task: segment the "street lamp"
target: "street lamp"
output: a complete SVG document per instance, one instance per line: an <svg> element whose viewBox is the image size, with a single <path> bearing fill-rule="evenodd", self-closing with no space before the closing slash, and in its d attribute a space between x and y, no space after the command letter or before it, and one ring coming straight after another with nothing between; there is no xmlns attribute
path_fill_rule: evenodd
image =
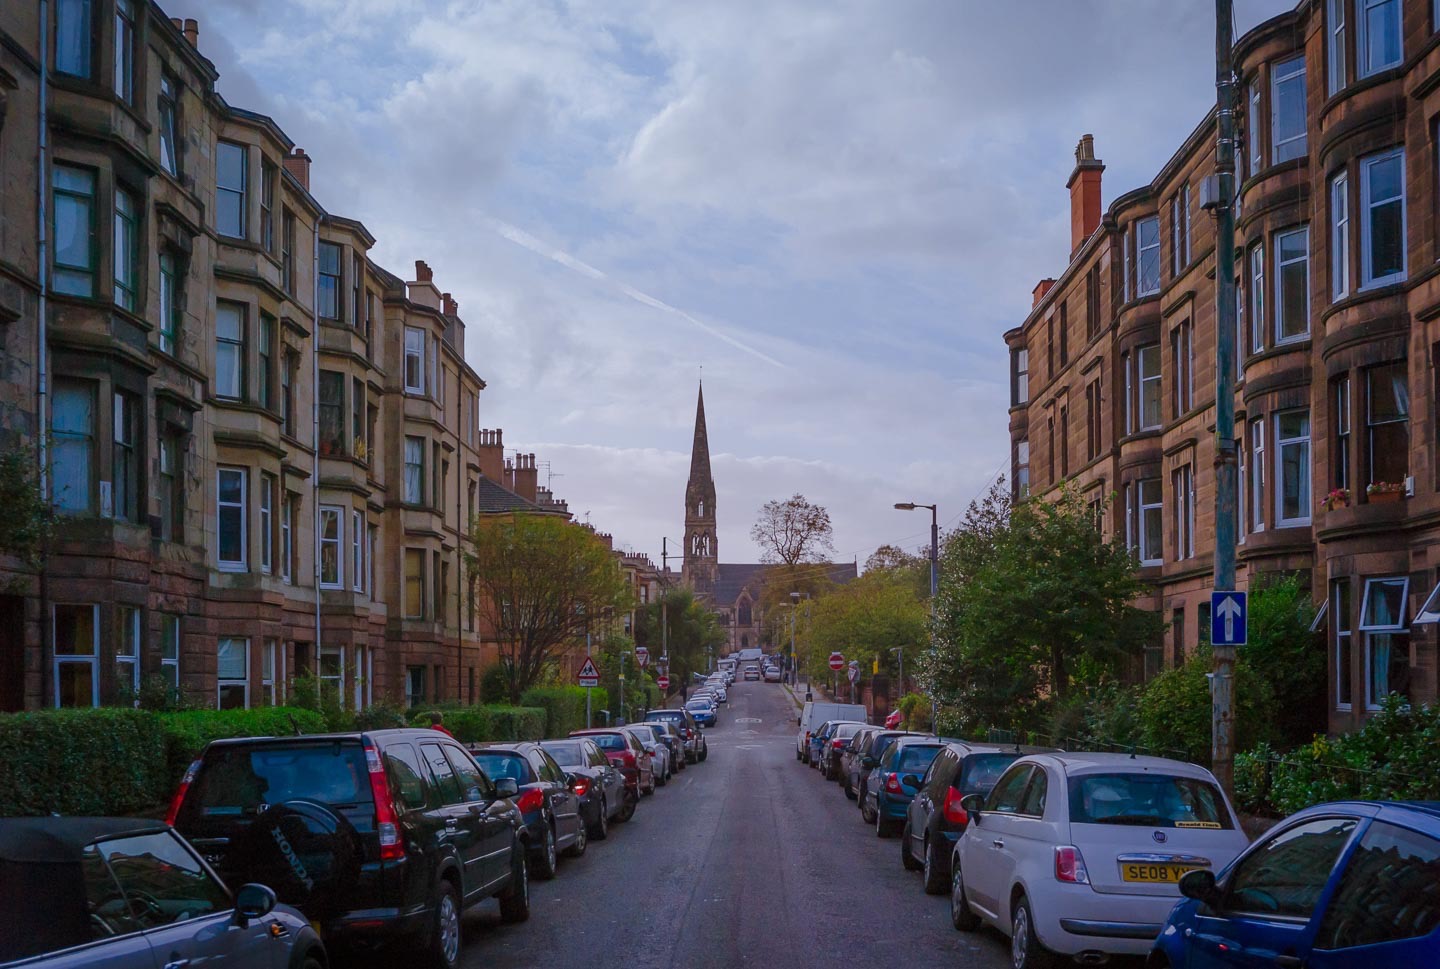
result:
<svg viewBox="0 0 1440 969"><path fill-rule="evenodd" d="M796 611L802 597L808 600L812 597L809 592L791 591L790 596L791 653L790 651L791 668L794 684L798 688L799 671L796 647ZM812 700L813 696L807 670L806 681L806 693L805 698L807 702Z"/></svg>
<svg viewBox="0 0 1440 969"><path fill-rule="evenodd" d="M921 508L931 510L932 516L930 554L930 584L932 631L932 655L934 650L933 641L934 633L933 628L938 590L938 513L936 505L911 502L901 502L894 505L895 510L913 511ZM932 726L938 738L938 707L932 691Z"/></svg>

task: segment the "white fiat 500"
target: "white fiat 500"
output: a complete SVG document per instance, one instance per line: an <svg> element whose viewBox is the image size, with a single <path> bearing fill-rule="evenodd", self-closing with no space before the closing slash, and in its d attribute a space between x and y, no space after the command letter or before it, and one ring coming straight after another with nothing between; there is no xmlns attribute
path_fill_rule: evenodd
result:
<svg viewBox="0 0 1440 969"><path fill-rule="evenodd" d="M1053 964L1055 954L1085 962L1102 962L1112 955L1145 955L1180 897L1177 884L1183 873L1202 867L1218 872L1246 847L1247 840L1230 805L1212 774L1203 768L1173 760L1108 753L1031 754L1014 762L987 796L969 795L962 802L970 817L967 829L957 842L952 859L952 919L957 929L972 930L987 922L1011 937L1012 969L1033 969Z"/></svg>

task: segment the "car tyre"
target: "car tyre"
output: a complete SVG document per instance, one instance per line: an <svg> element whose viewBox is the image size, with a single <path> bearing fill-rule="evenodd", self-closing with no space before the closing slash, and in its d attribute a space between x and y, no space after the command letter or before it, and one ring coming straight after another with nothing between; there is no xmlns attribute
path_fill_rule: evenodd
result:
<svg viewBox="0 0 1440 969"><path fill-rule="evenodd" d="M1034 918L1028 898L1022 895L1018 900L1012 915L1011 964L1012 969L1054 969L1056 962L1051 953L1043 947L1035 933Z"/></svg>
<svg viewBox="0 0 1440 969"><path fill-rule="evenodd" d="M857 799L858 807L861 817L862 823L871 824L873 820L867 806L867 799L863 791Z"/></svg>
<svg viewBox="0 0 1440 969"><path fill-rule="evenodd" d="M705 761L708 757L708 744L703 744L698 757L699 761Z"/></svg>
<svg viewBox="0 0 1440 969"><path fill-rule="evenodd" d="M623 800L622 808L616 817L622 822L627 822L631 820L635 813L638 802L638 795L631 792L632 791L626 787Z"/></svg>
<svg viewBox="0 0 1440 969"><path fill-rule="evenodd" d="M656 787L665 786L668 782L669 776L667 771L655 775L654 783Z"/></svg>
<svg viewBox="0 0 1440 969"><path fill-rule="evenodd" d="M556 838L553 820L545 824L540 848L536 862L536 877L546 881L552 879L557 876L558 862L556 847Z"/></svg>
<svg viewBox="0 0 1440 969"><path fill-rule="evenodd" d="M927 838L925 844L923 868L923 883L924 891L928 894L936 895L943 894L949 887L948 872L941 869L945 859L939 846L936 842L941 839L932 840Z"/></svg>
<svg viewBox="0 0 1440 969"><path fill-rule="evenodd" d="M608 836L608 828L609 824L608 813L608 803L603 794L599 804L598 818L596 822L589 826L589 837L595 841L604 841Z"/></svg>
<svg viewBox="0 0 1440 969"><path fill-rule="evenodd" d="M426 948L426 962L437 969L454 969L458 964L461 945L461 924L459 896L455 886L447 880L441 880Z"/></svg>
<svg viewBox="0 0 1440 969"><path fill-rule="evenodd" d="M877 802L876 810L873 812L874 816L875 831L877 838L885 839L894 833L894 821L885 816L880 810Z"/></svg>
<svg viewBox="0 0 1440 969"><path fill-rule="evenodd" d="M910 843L912 839L912 830L908 820L906 821L900 841L900 848L903 867L909 871L920 871L924 866L913 857L910 851Z"/></svg>
<svg viewBox="0 0 1440 969"><path fill-rule="evenodd" d="M588 827L582 820L577 826L577 828L575 840L567 851L567 857L576 858L583 857L588 847L588 842L589 838Z"/></svg>
<svg viewBox="0 0 1440 969"><path fill-rule="evenodd" d="M499 896L500 915L503 922L513 924L526 921L530 914L529 876L527 856L523 845L517 845L512 863L512 876L510 884Z"/></svg>
<svg viewBox="0 0 1440 969"><path fill-rule="evenodd" d="M951 918L953 927L958 931L971 932L977 930L981 924L981 918L970 908L965 892L961 867L956 860L952 857L951 892Z"/></svg>

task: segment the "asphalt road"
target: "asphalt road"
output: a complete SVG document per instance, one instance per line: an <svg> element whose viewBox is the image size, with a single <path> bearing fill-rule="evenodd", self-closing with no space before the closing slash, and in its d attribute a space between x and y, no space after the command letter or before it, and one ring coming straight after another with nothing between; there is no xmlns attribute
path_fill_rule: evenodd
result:
<svg viewBox="0 0 1440 969"><path fill-rule="evenodd" d="M585 858L564 860L555 881L533 884L531 919L520 926L502 926L494 902L476 908L465 920L462 965L471 969L587 966L596 969L700 969L754 965L774 969L887 966L998 969L1008 964L1006 944L994 933L961 934L950 927L948 898L924 895L917 875L901 869L897 838L878 839L843 791L794 759L795 711L781 685L741 682L732 687L719 726L706 731L711 755L642 802L632 822L613 826L608 841L592 842Z"/></svg>

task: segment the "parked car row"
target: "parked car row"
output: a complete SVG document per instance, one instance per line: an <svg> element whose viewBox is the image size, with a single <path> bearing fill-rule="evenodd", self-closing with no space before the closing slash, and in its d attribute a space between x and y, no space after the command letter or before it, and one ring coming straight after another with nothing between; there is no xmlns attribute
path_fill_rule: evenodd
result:
<svg viewBox="0 0 1440 969"><path fill-rule="evenodd" d="M444 731L417 728L213 741L187 769L163 822L128 819L0 818L0 896L10 929L0 933L0 963L37 969L102 964L113 969L142 969L228 960L227 966L329 969L350 955L372 952L451 969L460 961L462 911L493 896L506 923L524 922L530 915L530 878L555 878L562 856L580 857L675 774L709 755L697 721L683 710L660 709L639 723L578 731L558 740L463 745Z"/></svg>
<svg viewBox="0 0 1440 969"><path fill-rule="evenodd" d="M861 817L882 839L898 831L901 865L920 874L924 892L949 895L953 926L964 932L990 926L1009 938L1012 969L1028 969L1073 963L1099 965L1121 956L1144 957L1147 969L1222 969L1229 966L1381 969L1440 965L1440 804L1351 802L1315 806L1285 820L1252 844L1214 775L1195 765L1162 758L974 743L884 729L857 719L829 719L805 730L809 710L802 712L796 753L857 801Z"/></svg>

